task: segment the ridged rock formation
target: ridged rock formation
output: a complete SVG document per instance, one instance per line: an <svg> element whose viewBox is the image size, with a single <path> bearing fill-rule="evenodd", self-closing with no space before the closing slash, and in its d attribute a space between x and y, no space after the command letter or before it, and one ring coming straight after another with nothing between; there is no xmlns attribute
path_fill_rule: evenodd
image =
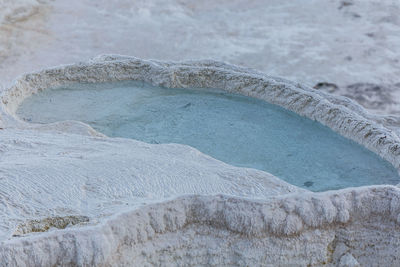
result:
<svg viewBox="0 0 400 267"><path fill-rule="evenodd" d="M152 265L173 266L203 265L226 266L320 266L375 266L400 265L399 251L400 239L400 191L397 186L372 186L314 193L292 186L265 172L230 166L183 145L151 145L133 140L105 137L83 123L70 121L44 125L27 124L14 116L18 105L27 97L40 90L70 82L94 82L128 80L138 80L169 87L217 88L262 99L318 121L344 136L357 142L383 157L399 169L399 137L377 119L351 100L332 96L293 82L268 76L255 71L212 61L164 62L112 55L98 57L86 63L58 67L22 76L1 96L0 169L0 263L6 266L142 266Z"/></svg>

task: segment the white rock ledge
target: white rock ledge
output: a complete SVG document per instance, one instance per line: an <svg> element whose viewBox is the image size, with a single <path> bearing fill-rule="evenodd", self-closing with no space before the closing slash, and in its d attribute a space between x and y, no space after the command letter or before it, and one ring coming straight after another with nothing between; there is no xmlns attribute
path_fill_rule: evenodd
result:
<svg viewBox="0 0 400 267"><path fill-rule="evenodd" d="M39 90L71 82L94 82L128 80L138 80L169 87L217 88L263 99L320 122L342 135L359 143L383 157L399 169L399 137L376 120L360 106L345 98L338 98L286 80L270 77L258 72L213 61L165 62L105 54L85 63L58 67L22 76L1 96L0 167L2 176L0 180L0 266L136 266L159 265L175 266L200 265L231 266L305 265L374 266L400 265L400 190L395 186L372 186L317 193L313 193L290 185L265 172L230 166L183 145L151 145L133 140L105 137L83 123L70 121L46 125L27 124L14 116L18 105L27 97ZM23 222L54 216L67 216L72 215L89 216L89 225L10 238L17 225L24 225L22 233L41 225L39 220L33 226ZM55 223L45 219L46 229ZM172 157L176 165L168 165Z"/></svg>

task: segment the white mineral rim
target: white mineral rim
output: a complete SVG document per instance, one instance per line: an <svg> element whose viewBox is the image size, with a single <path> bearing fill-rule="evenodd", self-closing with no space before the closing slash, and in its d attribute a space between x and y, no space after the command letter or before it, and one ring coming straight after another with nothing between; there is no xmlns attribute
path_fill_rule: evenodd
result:
<svg viewBox="0 0 400 267"><path fill-rule="evenodd" d="M342 135L357 142L378 154L399 169L399 137L383 125L381 121L347 98L333 96L287 80L267 76L257 71L212 61L165 62L105 54L85 63L62 66L22 76L1 96L0 133L0 266L90 266L201 265L230 266L303 265L375 266L399 265L400 231L400 190L393 185L370 186L315 193L291 185L263 171L235 167L214 159L186 145L170 144L165 145L149 144L130 139L105 137L84 123L71 121L43 125L26 123L16 117L15 112L19 104L26 98L40 90L72 82L105 82L127 80L137 80L168 87L216 88L265 100L322 123Z"/></svg>

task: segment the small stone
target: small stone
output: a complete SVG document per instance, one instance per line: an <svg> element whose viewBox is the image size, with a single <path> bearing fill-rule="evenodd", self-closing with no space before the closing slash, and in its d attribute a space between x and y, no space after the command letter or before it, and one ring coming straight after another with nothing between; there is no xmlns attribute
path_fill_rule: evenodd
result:
<svg viewBox="0 0 400 267"><path fill-rule="evenodd" d="M347 56L346 55L345 60L350 61L352 61L352 57L351 56Z"/></svg>
<svg viewBox="0 0 400 267"><path fill-rule="evenodd" d="M191 106L193 104L189 102L188 104L187 102L187 104L183 106L183 108L187 108Z"/></svg>
<svg viewBox="0 0 400 267"><path fill-rule="evenodd" d="M314 182L310 181L306 181L304 184L304 186L309 187L313 186Z"/></svg>
<svg viewBox="0 0 400 267"><path fill-rule="evenodd" d="M339 89L337 85L333 83L325 82L319 82L312 88L319 90L321 90L332 93L333 92L337 91Z"/></svg>

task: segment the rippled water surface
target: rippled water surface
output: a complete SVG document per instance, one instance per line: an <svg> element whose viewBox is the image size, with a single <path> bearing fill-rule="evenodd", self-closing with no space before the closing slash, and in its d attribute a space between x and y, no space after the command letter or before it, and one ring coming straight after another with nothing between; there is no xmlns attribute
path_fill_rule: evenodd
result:
<svg viewBox="0 0 400 267"><path fill-rule="evenodd" d="M156 87L137 82L116 82L96 84L75 84L46 90L25 100L16 113L25 120L37 123L46 123L67 120L78 120L89 124L97 130L109 136L132 138L151 143L177 143L189 145L217 159L236 166L249 167L267 171L292 184L316 191L375 184L397 184L400 180L397 171L386 161L359 145L337 134L319 123L300 116L277 106L255 99L208 89L175 89Z"/></svg>

